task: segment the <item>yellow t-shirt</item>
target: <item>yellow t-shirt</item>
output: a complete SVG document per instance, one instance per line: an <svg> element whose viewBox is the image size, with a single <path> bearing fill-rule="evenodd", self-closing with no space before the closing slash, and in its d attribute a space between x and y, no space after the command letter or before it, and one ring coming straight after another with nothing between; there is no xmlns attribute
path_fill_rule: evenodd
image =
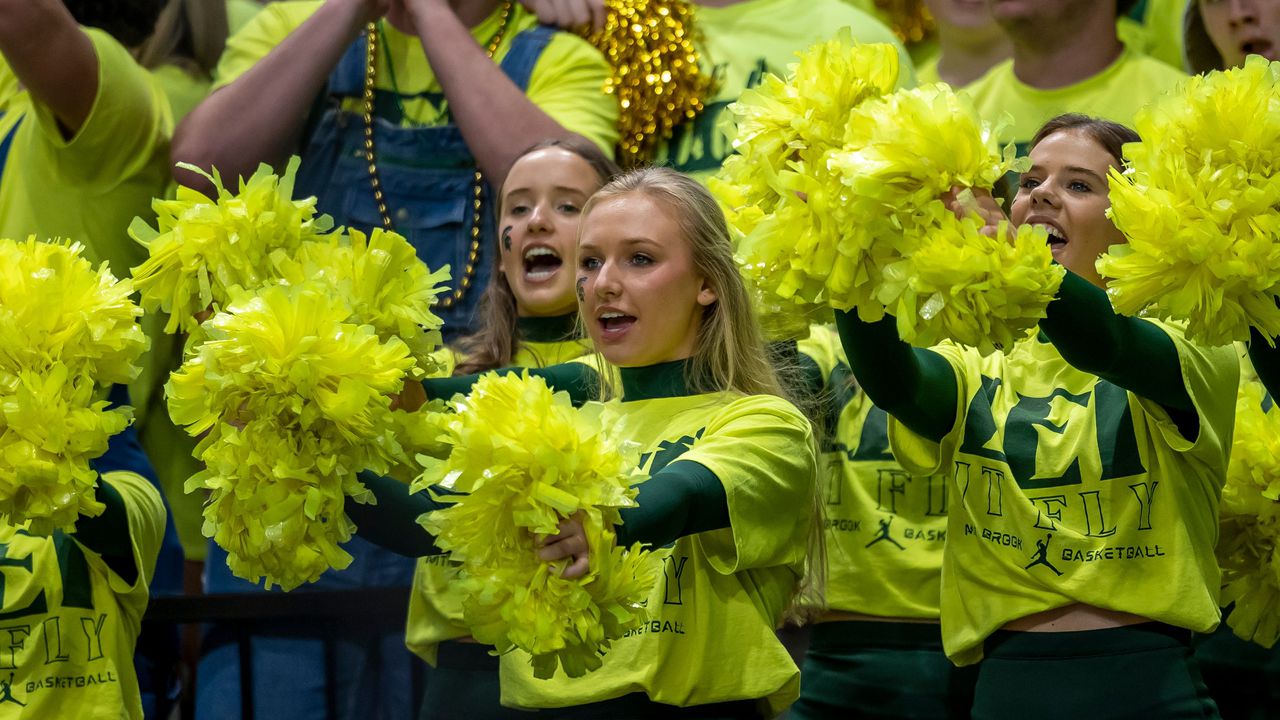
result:
<svg viewBox="0 0 1280 720"><path fill-rule="evenodd" d="M866 43L890 43L897 47L902 63L900 84L904 87L914 87L915 77L910 57L890 29L874 17L842 0L748 0L724 7L697 6L695 21L704 41L700 47L702 68L716 79L717 92L698 116L676 128L673 138L658 149L655 163L669 165L704 181L716 172L732 150L720 127L728 105L736 101L743 91L758 85L766 72L785 76L790 65L796 62L796 55L815 43L835 36L839 29L849 27L854 41Z"/></svg>
<svg viewBox="0 0 1280 720"><path fill-rule="evenodd" d="M825 598L829 609L893 618L938 619L942 553L946 538L948 491L945 475L918 477L907 473L889 451L888 416L858 389L834 328L826 326L812 328L809 338L797 344L800 351L814 360L824 372L833 433L822 445L825 538L828 564Z"/></svg>
<svg viewBox="0 0 1280 720"><path fill-rule="evenodd" d="M602 55L582 39L567 33L557 33L537 60L530 77L527 94L530 100L569 131L583 135L611 154L618 137L616 100L602 91L610 70ZM379 89L392 90L392 76L399 93L405 97L405 123L433 126L447 124L448 116L430 100L416 95L442 92L418 39L403 34L385 22L386 50L394 61L394 72L386 72L386 54L380 49L376 77ZM269 3L263 8L243 30L230 38L215 75L214 90L232 82L266 55L316 11L324 3L310 0ZM517 34L536 25L537 17L515 2L507 29L494 60L501 63ZM499 14L495 13L471 30L474 37L484 46L499 31ZM349 106L354 113L362 111L358 97Z"/></svg>
<svg viewBox="0 0 1280 720"><path fill-rule="evenodd" d="M173 128L168 103L147 71L137 64L127 50L107 34L95 29L85 29L98 57L98 92L87 119L74 137L66 138L51 110L33 102L7 64L0 61L0 139L8 139L7 151L0 159L0 237L24 238L33 233L43 237L65 237L85 243L90 262L108 261L115 276L124 278L145 256L145 249L128 237L127 229L134 216L149 216L152 198L163 194L168 181L168 142Z"/></svg>
<svg viewBox="0 0 1280 720"><path fill-rule="evenodd" d="M1183 57L1184 13L1192 0L1141 0L1141 23L1127 16L1121 17L1117 23L1118 36L1128 46L1180 70L1185 68Z"/></svg>
<svg viewBox="0 0 1280 720"><path fill-rule="evenodd" d="M938 69L940 56L941 55L936 54L925 60L918 65L916 71L916 77L918 82L922 85L934 84L942 82Z"/></svg>
<svg viewBox="0 0 1280 720"><path fill-rule="evenodd" d="M1030 142L1037 130L1047 121L1063 113L1082 113L1131 126L1137 111L1184 78L1184 74L1165 64L1127 48L1116 61L1096 75L1074 85L1048 90L1037 89L1018 80L1013 71L1013 60L1007 60L997 65L965 89L973 99L981 116L990 123L1000 122L1007 113L1013 122L1004 128L1000 143L1016 142L1020 154L1025 155Z"/></svg>
<svg viewBox="0 0 1280 720"><path fill-rule="evenodd" d="M162 540L166 515L158 492L143 478L130 472L112 472L101 478L119 492L125 503L138 577L131 585L113 572L99 556L62 531L41 539L12 526L0 526L0 592L3 596L3 619L0 623L0 720L49 720L55 718L75 718L79 720L140 720L144 717L133 662L134 648L148 599L148 587Z"/></svg>
<svg viewBox="0 0 1280 720"><path fill-rule="evenodd" d="M891 419L890 440L895 454L906 470L918 475L946 474L950 480L946 545L943 558L941 612L944 650L958 666L980 661L985 637L1009 621L1076 602L1139 615L1202 633L1217 626L1220 571L1215 560L1218 508L1232 435L1239 364L1230 347L1203 348L1186 341L1180 328L1156 322L1177 348L1184 383L1198 415L1198 437L1185 438L1162 406L1070 366L1051 344L1032 338L1018 343L1010 354L982 358L977 352L947 343L934 348L955 370L959 392L956 423L940 444L927 441Z"/></svg>
<svg viewBox="0 0 1280 720"><path fill-rule="evenodd" d="M227 25L230 34L235 34L249 23L264 6L256 0L226 0Z"/></svg>
<svg viewBox="0 0 1280 720"><path fill-rule="evenodd" d="M212 80L199 77L174 64L165 64L150 70L169 103L175 126L209 94Z"/></svg>
<svg viewBox="0 0 1280 720"><path fill-rule="evenodd" d="M536 708L580 706L642 691L654 702L680 706L760 699L773 717L798 696L799 671L774 633L804 568L816 466L809 423L790 403L774 396L747 396L725 393L626 401L618 405L624 436L642 447L641 469L652 475L671 462L694 461L711 470L725 486L731 527L684 537L662 551L665 573L649 597L650 620L608 649L602 668L576 680L559 673L547 681L534 678L528 655L517 651L501 658L502 703L510 706Z"/></svg>
<svg viewBox="0 0 1280 720"><path fill-rule="evenodd" d="M414 589L411 595L406 630L406 644L409 649L429 663L435 664L438 644L443 641L470 636L471 632L464 623L460 597L450 590L452 580L456 574L455 567L446 555L419 558L414 578ZM535 368L567 362L586 357L592 353L592 345L587 338L546 342L522 342L513 359L513 366ZM448 365L456 364L457 358L452 352L448 352Z"/></svg>

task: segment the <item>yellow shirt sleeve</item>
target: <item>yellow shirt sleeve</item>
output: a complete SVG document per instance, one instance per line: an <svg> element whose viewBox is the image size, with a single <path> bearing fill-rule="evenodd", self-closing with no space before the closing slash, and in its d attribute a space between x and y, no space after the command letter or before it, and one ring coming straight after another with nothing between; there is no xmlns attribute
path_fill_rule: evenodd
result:
<svg viewBox="0 0 1280 720"><path fill-rule="evenodd" d="M229 37L215 72L213 88L215 90L229 84L242 75L268 54L318 9L324 3L316 1L301 2L276 2L267 5L259 12L238 32Z"/></svg>
<svg viewBox="0 0 1280 720"><path fill-rule="evenodd" d="M889 421L889 436L891 452L905 470L913 476L928 477L935 475L947 466L954 451L958 447L964 432L967 400L971 393L970 384L973 378L966 370L964 359L965 349L950 342L929 348L943 357L955 372L957 391L955 401L955 423L940 442L934 442L913 432L890 414Z"/></svg>
<svg viewBox="0 0 1280 720"><path fill-rule="evenodd" d="M120 596L146 604L150 582L163 539L166 517L163 501L158 490L147 480L135 473L125 471L107 472L100 479L109 484L120 494L126 508L130 538L133 550L133 559L138 572L135 582L130 584L111 570L99 554L88 548L84 548L87 560L108 578L111 590Z"/></svg>
<svg viewBox="0 0 1280 720"><path fill-rule="evenodd" d="M1153 401L1134 395L1138 403L1153 420L1165 442L1175 452L1207 455L1210 462L1225 465L1225 458L1231 446L1235 412L1235 396L1221 392L1222 388L1239 386L1240 364L1231 346L1207 347L1189 342L1180 326L1148 319L1168 336L1177 350L1184 385L1197 413L1198 433L1195 438L1185 438L1163 407Z"/></svg>
<svg viewBox="0 0 1280 720"><path fill-rule="evenodd" d="M715 474L723 484L728 503L730 528L694 535L715 571L726 575L748 569L801 564L805 559L812 522L817 465L811 428L805 417L788 402L772 396L748 396L732 402L707 425L703 438L679 459L698 462Z"/></svg>
<svg viewBox="0 0 1280 720"><path fill-rule="evenodd" d="M139 66L127 50L107 34L99 30L86 28L98 60L98 82L97 93L89 114L78 132L69 139L65 137L57 119L49 108L33 100L32 112L43 139L38 148L35 162L44 164L56 179L66 184L99 192L111 190L122 182L143 172L153 162L153 148L166 143L172 127L168 103L146 70Z"/></svg>
<svg viewBox="0 0 1280 720"><path fill-rule="evenodd" d="M569 131L580 134L598 145L611 157L619 136L617 125L619 113L615 97L604 93L604 87L610 73L609 66L600 52L578 37L558 32L545 49L533 68L527 92L529 99L548 115Z"/></svg>

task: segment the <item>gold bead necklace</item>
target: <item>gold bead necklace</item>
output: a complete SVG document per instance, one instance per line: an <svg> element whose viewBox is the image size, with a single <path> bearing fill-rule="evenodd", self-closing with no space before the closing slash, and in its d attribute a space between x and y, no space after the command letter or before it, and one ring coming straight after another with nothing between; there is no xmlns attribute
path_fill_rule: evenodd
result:
<svg viewBox="0 0 1280 720"><path fill-rule="evenodd" d="M376 162L374 134L374 122L377 52L377 45L380 34L378 23L369 23L365 30L367 49L363 101L364 153L373 194L382 223L386 231L394 230ZM484 181L481 171L476 170L472 184L473 208L468 256L463 274L457 286L450 295L438 300L438 306L449 309L462 299L472 283L481 243L482 198ZM489 58L493 59L503 40L507 30L513 7L512 0L505 0L502 5L498 29L487 45L486 52Z"/></svg>

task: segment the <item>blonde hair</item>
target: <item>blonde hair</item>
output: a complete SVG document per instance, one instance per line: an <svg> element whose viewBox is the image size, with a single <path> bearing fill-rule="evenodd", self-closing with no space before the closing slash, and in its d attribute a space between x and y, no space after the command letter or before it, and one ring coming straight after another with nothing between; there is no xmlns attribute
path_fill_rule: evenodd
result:
<svg viewBox="0 0 1280 720"><path fill-rule="evenodd" d="M677 224L691 248L695 272L703 276L716 295L716 301L704 308L693 355L686 371L688 387L699 393L733 390L747 394L768 394L787 397L763 351L765 345L754 310L737 268L724 214L715 200L703 186L690 178L669 168L649 167L628 172L615 179L590 198L583 209L580 233L593 209L604 203L632 194L649 197L671 210Z"/></svg>
<svg viewBox="0 0 1280 720"><path fill-rule="evenodd" d="M193 76L210 80L223 51L229 31L225 0L170 0L157 19L154 32L138 50L138 63L151 70L166 64L174 64Z"/></svg>
<svg viewBox="0 0 1280 720"><path fill-rule="evenodd" d="M715 199L700 183L676 171L662 167L649 167L630 171L613 180L590 198L583 209L580 233L594 207L630 195L641 195L654 200L671 211L684 239L691 246L694 269L716 294L716 301L704 308L692 356L686 368L686 384L695 393L734 391L750 395L773 395L790 400L770 360L753 305L739 273L724 213ZM803 620L822 610L826 563L821 494L818 488L821 478L815 476L812 497L813 526L808 542L808 569L794 592L787 614L788 619ZM613 396L607 373L601 373L601 398Z"/></svg>

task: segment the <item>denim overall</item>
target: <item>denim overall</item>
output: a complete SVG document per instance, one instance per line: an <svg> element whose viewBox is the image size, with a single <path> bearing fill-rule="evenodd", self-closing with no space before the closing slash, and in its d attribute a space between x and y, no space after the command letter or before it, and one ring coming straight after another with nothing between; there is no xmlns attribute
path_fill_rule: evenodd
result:
<svg viewBox="0 0 1280 720"><path fill-rule="evenodd" d="M402 127L393 92L378 90L375 97L374 140L376 164L392 226L416 248L419 256L433 271L447 264L451 269L450 290L458 288L468 262L473 217L475 160L456 124L433 127ZM342 110L342 100L363 97L367 44L362 35L343 57L329 80L327 104L306 145L296 186L299 196L317 196L319 210L332 216L335 223L367 232L383 225L371 185L364 148L363 115ZM462 300L449 309L436 308L445 323L446 341L472 331L472 314L489 279L496 237L493 189L487 180L483 183L480 243L472 281ZM500 67L516 86L526 92L533 67L556 30L539 26L516 35ZM422 95L438 106L443 98L437 94Z"/></svg>
<svg viewBox="0 0 1280 720"><path fill-rule="evenodd" d="M399 108L391 92L379 90L375 102L375 156L385 200L395 230L406 237L430 269L451 265L451 290L460 281L470 252L476 163L457 126L399 127ZM306 143L296 187L298 197L316 195L320 211L333 216L335 223L367 232L382 225L364 157L364 126L362 114L342 110L342 98L362 98L368 45L363 34L346 52L331 75L323 110ZM356 623L347 630L336 628L337 701L339 718L410 718L419 698L410 698L409 665L416 661L404 646L404 624L402 620L384 632L374 633ZM324 656L319 629L284 623L253 637L254 693L256 716L276 719L325 717ZM207 629L205 654L198 669L197 720L236 718L240 713L239 664L233 623L214 623ZM317 582L294 591L411 586L416 562L354 537L343 548L355 558L347 570L326 572ZM489 279L496 235L493 190L486 181L482 189L481 236L472 282L461 302L451 308L435 311L444 319L446 340L469 332L472 312ZM533 67L556 30L538 25L515 36L500 67L519 88L526 91ZM205 570L208 593L262 592L262 588L232 575L226 565L226 552L210 541ZM428 96L439 107L441 95Z"/></svg>

